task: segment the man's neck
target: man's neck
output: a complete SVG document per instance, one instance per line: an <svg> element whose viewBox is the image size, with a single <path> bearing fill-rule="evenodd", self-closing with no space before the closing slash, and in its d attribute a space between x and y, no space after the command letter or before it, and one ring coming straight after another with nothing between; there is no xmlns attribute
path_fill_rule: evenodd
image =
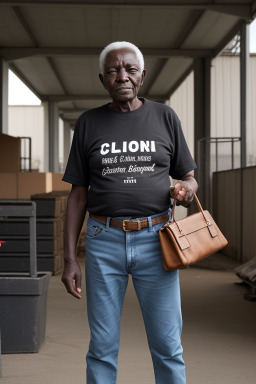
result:
<svg viewBox="0 0 256 384"><path fill-rule="evenodd" d="M136 110L140 108L143 104L143 102L137 98L133 99L134 100L123 102L118 102L114 101L109 105L110 109L111 109L118 112L127 112Z"/></svg>

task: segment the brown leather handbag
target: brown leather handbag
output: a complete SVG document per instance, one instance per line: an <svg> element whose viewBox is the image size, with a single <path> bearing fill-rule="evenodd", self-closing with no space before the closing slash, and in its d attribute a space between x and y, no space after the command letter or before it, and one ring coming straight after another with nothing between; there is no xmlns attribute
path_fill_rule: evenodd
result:
<svg viewBox="0 0 256 384"><path fill-rule="evenodd" d="M175 221L174 216L176 200L175 198L174 201L170 221L161 228L159 232L162 253L163 265L166 270L174 270L186 267L220 250L226 246L228 242L220 230L207 210L203 210L198 198L195 193L195 199L200 212L189 216L183 219Z"/></svg>

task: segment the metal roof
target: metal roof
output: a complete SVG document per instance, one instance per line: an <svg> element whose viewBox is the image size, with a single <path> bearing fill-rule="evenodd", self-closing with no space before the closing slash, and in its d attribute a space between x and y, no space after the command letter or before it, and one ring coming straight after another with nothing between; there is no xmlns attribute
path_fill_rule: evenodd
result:
<svg viewBox="0 0 256 384"><path fill-rule="evenodd" d="M218 0L177 1L167 0L155 1L151 0L125 1L118 0L106 1L78 1L59 0L53 1L44 0L22 1L0 1L0 56L9 63L10 67L42 101L58 101L60 111L65 119L73 120L84 110L105 103L108 99L108 95L98 79L98 55L105 45L113 41L124 40L133 42L141 49L145 57L145 64L147 75L140 95L162 102L168 98L193 68L194 59L204 57L216 57L238 31L243 21L251 21L255 15L256 1Z"/></svg>

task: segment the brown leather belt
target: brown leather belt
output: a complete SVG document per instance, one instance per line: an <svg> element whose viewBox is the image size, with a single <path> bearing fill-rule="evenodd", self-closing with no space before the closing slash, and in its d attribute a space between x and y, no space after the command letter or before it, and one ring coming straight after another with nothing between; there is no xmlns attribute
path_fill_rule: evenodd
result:
<svg viewBox="0 0 256 384"><path fill-rule="evenodd" d="M125 231L138 231L140 230L148 227L148 220L146 219L141 219L143 220L138 219L131 221L133 220L119 220L111 218L110 221L110 226L117 227L122 229ZM166 222L169 220L169 216L167 212L166 214L153 218L152 219L152 225L154 225ZM107 224L107 217L105 216L100 216L90 213L89 214L90 218L103 224Z"/></svg>

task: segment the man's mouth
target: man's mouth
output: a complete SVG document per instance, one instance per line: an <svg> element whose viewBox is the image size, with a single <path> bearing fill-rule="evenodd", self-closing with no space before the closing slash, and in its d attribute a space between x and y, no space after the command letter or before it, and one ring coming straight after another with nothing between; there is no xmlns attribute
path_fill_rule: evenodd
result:
<svg viewBox="0 0 256 384"><path fill-rule="evenodd" d="M124 87L116 89L116 92L123 91L132 90L132 88L130 87Z"/></svg>

